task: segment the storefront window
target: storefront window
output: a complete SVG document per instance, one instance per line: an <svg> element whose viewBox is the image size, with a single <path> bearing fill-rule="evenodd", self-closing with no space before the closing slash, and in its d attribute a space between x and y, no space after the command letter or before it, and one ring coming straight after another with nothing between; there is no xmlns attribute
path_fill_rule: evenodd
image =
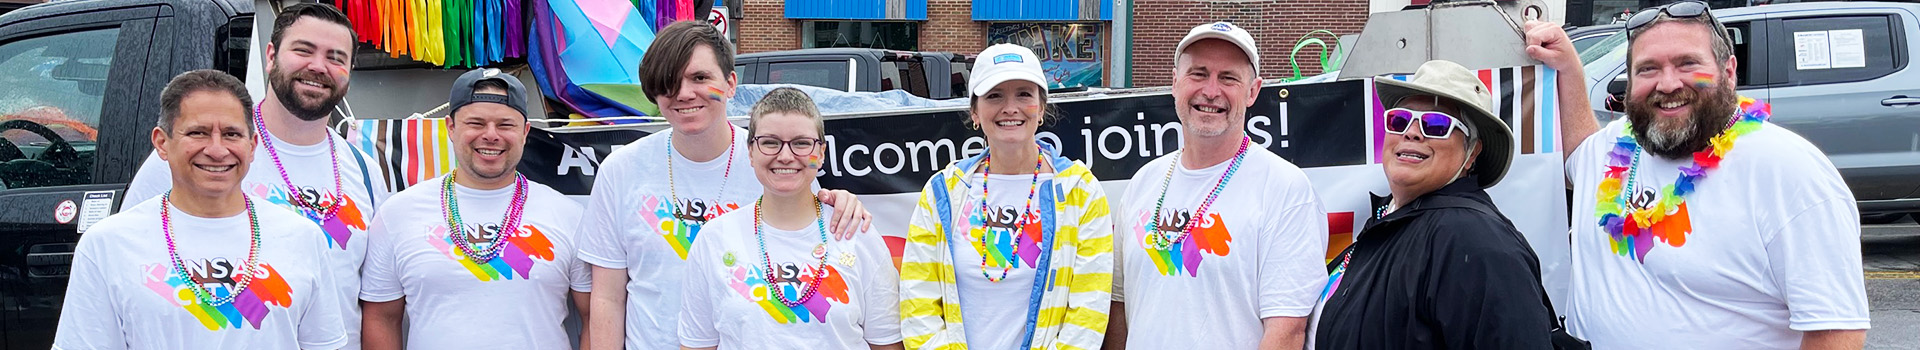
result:
<svg viewBox="0 0 1920 350"><path fill-rule="evenodd" d="M920 23L916 22L843 21L809 21L803 23L802 34L802 44L804 48L821 48L838 47L871 48L908 51L918 51L918 32Z"/></svg>

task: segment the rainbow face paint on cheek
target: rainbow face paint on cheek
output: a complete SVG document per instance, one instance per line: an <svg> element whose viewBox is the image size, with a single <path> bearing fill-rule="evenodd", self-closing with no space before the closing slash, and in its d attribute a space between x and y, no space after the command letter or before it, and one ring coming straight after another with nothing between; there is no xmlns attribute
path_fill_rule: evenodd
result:
<svg viewBox="0 0 1920 350"><path fill-rule="evenodd" d="M724 91L718 88L709 86L707 89L708 98L715 101L719 101L724 102L726 98Z"/></svg>
<svg viewBox="0 0 1920 350"><path fill-rule="evenodd" d="M350 69L343 66L333 66L332 69L337 76L343 77L347 77L350 73Z"/></svg>
<svg viewBox="0 0 1920 350"><path fill-rule="evenodd" d="M1038 116L1041 114L1041 110L1040 106L1036 105L1029 106L1023 107L1023 111L1030 116Z"/></svg>
<svg viewBox="0 0 1920 350"><path fill-rule="evenodd" d="M1715 76L1713 74L1702 72L1694 72L1692 75L1692 82L1696 89L1704 89L1713 85Z"/></svg>
<svg viewBox="0 0 1920 350"><path fill-rule="evenodd" d="M810 168L814 169L818 169L822 168L824 161L823 156L817 153L806 156L806 165Z"/></svg>

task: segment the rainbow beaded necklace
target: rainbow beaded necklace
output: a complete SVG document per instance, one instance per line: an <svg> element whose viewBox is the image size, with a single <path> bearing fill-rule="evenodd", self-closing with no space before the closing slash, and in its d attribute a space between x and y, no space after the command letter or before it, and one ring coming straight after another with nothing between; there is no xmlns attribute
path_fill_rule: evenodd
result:
<svg viewBox="0 0 1920 350"><path fill-rule="evenodd" d="M680 203L677 194L677 185L675 181L675 174L673 165L675 152L673 150L672 132L668 131L666 138L666 160L669 183L670 198L667 204L668 206L669 219L677 222L684 227L692 225L679 217L677 207ZM725 124L729 131L727 155L724 155L727 159L721 180L719 193L714 200L723 202L728 185L735 147L734 136L735 131L731 123Z"/></svg>
<svg viewBox="0 0 1920 350"><path fill-rule="evenodd" d="M1251 142L1249 138L1243 137L1240 147L1230 164L1228 170L1219 177L1208 195L1197 209L1193 213L1190 219L1182 223L1178 232L1154 232L1147 235L1147 244L1156 250L1167 250L1189 237L1193 228L1199 225L1195 223L1204 219L1207 210L1236 172L1248 151ZM1156 221L1162 220L1162 211L1171 180L1176 169L1180 167L1180 159L1184 152L1178 152L1174 156L1162 184L1162 190L1157 200L1152 218Z"/></svg>
<svg viewBox="0 0 1920 350"><path fill-rule="evenodd" d="M1019 249L1024 240L1022 229L1029 221L1027 214L1032 210L1031 206L1037 192L1038 178L1043 166L1045 157L1043 152L1036 155L1036 162L1030 183L1029 195L1022 210L1018 214L1011 233L1014 237L1011 251L1008 255L1009 260L998 278L988 275L988 264L991 258L986 246L987 235L991 230L983 228L974 245L976 250L981 256L981 272L988 281L995 283L1004 280L1017 263ZM983 153L981 168L983 175L981 186L982 193L979 208L983 220L992 220L993 216L988 206L989 198L988 185L991 169L991 151Z"/></svg>
<svg viewBox="0 0 1920 350"><path fill-rule="evenodd" d="M516 181L512 199L502 221L499 230L484 249L474 247L474 243L468 241L464 234L463 223L454 186L456 173L450 173L443 181L441 201L443 215L449 228L448 240L460 249L470 261L477 263L486 263L499 256L503 250L506 237L518 231L523 214L526 196L527 181L524 176L516 173Z"/></svg>
<svg viewBox="0 0 1920 350"><path fill-rule="evenodd" d="M772 263L766 247L763 226L762 205L764 196L754 202L754 231L763 260L765 274L764 278L767 282L768 289L773 296L784 305L791 308L800 305L815 295L818 287L821 283L820 278L825 278L822 274L827 268L827 258L826 246L828 242L824 222L821 218L822 206L818 198L814 198L816 223L817 230L820 234L821 245L816 246L812 253L819 261L815 267L815 280L801 282L803 292L798 299L791 299L783 293L783 289L775 285L776 277L776 267Z"/></svg>
<svg viewBox="0 0 1920 350"><path fill-rule="evenodd" d="M301 195L300 190L291 179L289 174L277 154L277 150L273 145L273 138L264 123L260 106L256 106L254 122L260 136L260 142L268 152L273 163L287 189L289 203L317 221L322 222L333 219L346 200L344 194L344 190L340 168L332 135L325 136L334 182L333 190L328 193L333 200L329 203L310 202ZM328 197L316 196L315 201L319 201Z"/></svg>
<svg viewBox="0 0 1920 350"><path fill-rule="evenodd" d="M195 282L189 273L184 262L179 256L176 244L173 236L170 215L171 201L171 190L161 197L160 207L161 223L168 253L175 272L181 280L185 282L201 304L210 307L222 306L232 302L237 296L248 288L259 263L258 254L261 241L257 215L250 198L243 197L251 231L251 236L248 256L235 276L235 287L224 296L216 298L200 284Z"/></svg>
<svg viewBox="0 0 1920 350"><path fill-rule="evenodd" d="M1693 154L1693 164L1680 168L1680 174L1674 184L1664 187L1662 194L1646 210L1635 210L1628 204L1629 194L1624 190L1634 188L1640 161L1640 148L1633 135L1630 122L1624 127L1626 131L1618 139L1609 155L1609 162L1605 177L1598 185L1595 214L1602 229L1617 241L1623 238L1650 239L1651 227L1667 218L1666 214L1685 202L1685 198L1694 191L1698 181L1719 165L1725 155L1733 148L1735 140L1760 128L1763 122L1770 118L1770 105L1747 97L1741 97L1738 102L1742 112L1722 133L1712 138L1708 147Z"/></svg>

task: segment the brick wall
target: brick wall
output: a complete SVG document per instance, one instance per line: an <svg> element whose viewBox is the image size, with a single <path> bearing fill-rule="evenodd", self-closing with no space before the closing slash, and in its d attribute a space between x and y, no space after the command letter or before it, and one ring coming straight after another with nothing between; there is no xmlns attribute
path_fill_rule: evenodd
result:
<svg viewBox="0 0 1920 350"><path fill-rule="evenodd" d="M1293 65L1287 57L1301 37L1314 30L1328 30L1338 35L1357 34L1365 24L1369 3L1365 0L1279 0L1269 1L1203 0L1135 0L1134 5L1132 80L1135 87L1170 85L1174 63L1173 48L1191 28L1201 24L1224 20L1241 26L1253 34L1262 58L1261 76L1268 79L1291 77ZM1303 75L1311 76L1321 73L1317 49L1302 49L1297 59ZM1321 40L1331 40L1322 35Z"/></svg>
<svg viewBox="0 0 1920 350"><path fill-rule="evenodd" d="M801 46L799 33L801 26L799 21L786 19L784 0L745 0L742 7L743 12L739 22L739 32L737 36L738 54L799 49Z"/></svg>
<svg viewBox="0 0 1920 350"><path fill-rule="evenodd" d="M987 22L972 21L972 5L970 0L927 0L927 20L921 24L919 43L921 51L934 51L964 53L978 53L986 47L986 38Z"/></svg>

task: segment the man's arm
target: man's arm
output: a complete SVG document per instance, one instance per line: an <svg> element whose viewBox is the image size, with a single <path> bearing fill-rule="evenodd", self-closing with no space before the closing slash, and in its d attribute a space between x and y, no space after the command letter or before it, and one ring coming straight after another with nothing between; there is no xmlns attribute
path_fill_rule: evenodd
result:
<svg viewBox="0 0 1920 350"><path fill-rule="evenodd" d="M1824 330L1804 332L1801 350L1858 350L1863 348L1866 335L1866 330Z"/></svg>
<svg viewBox="0 0 1920 350"><path fill-rule="evenodd" d="M844 190L827 190L821 189L816 194L823 204L835 208L835 217L829 223L829 229L837 240L844 240L849 239L857 233L867 231L871 229L872 216L854 194Z"/></svg>
<svg viewBox="0 0 1920 350"><path fill-rule="evenodd" d="M1262 319L1263 335L1259 346L1259 350L1282 350L1303 349L1308 318L1304 317L1270 317Z"/></svg>
<svg viewBox="0 0 1920 350"><path fill-rule="evenodd" d="M1584 71L1577 52L1564 30L1557 24L1548 22L1528 21L1526 25L1525 41L1527 54L1556 71L1560 116L1561 133L1560 148L1564 160L1571 155L1575 149L1600 127L1594 114L1587 94Z"/></svg>
<svg viewBox="0 0 1920 350"><path fill-rule="evenodd" d="M1119 350L1124 350L1127 336L1127 326L1125 314L1124 303L1119 301L1111 302L1110 312L1105 341L1102 349Z"/></svg>
<svg viewBox="0 0 1920 350"><path fill-rule="evenodd" d="M591 293L574 291L570 295L573 306L578 313L581 321L581 333L579 349L592 349L590 340L593 328L591 324Z"/></svg>
<svg viewBox="0 0 1920 350"><path fill-rule="evenodd" d="M612 269L592 265L592 276L593 282L590 296L589 306L582 316L587 319L583 324L584 342L598 346L593 350L619 350L624 346L625 316L625 307L627 296L626 284L629 280L626 269Z"/></svg>
<svg viewBox="0 0 1920 350"><path fill-rule="evenodd" d="M382 302L360 301L363 315L362 334L362 347L366 350L398 350L402 348L401 329L401 320L404 313L405 299L401 298L392 301Z"/></svg>

